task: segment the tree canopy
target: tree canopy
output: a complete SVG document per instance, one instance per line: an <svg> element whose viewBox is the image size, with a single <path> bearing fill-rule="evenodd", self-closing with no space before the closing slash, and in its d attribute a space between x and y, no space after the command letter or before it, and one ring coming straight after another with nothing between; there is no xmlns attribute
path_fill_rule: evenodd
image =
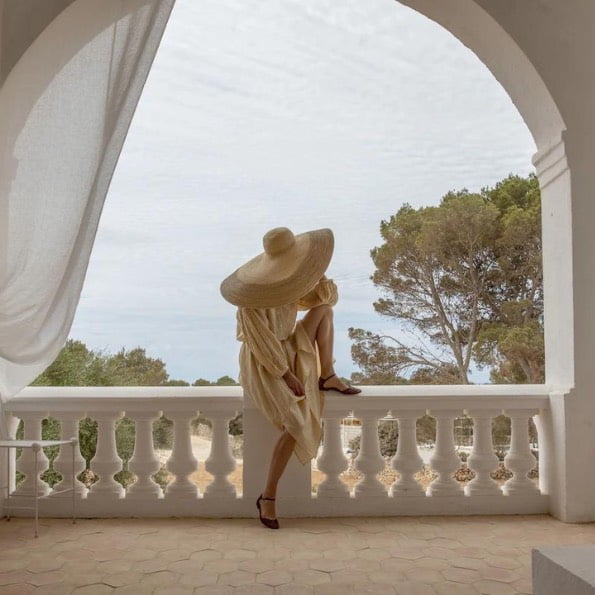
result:
<svg viewBox="0 0 595 595"><path fill-rule="evenodd" d="M506 383L543 382L544 374L540 196L537 178L532 175L526 178L511 175L491 188L487 187L476 193L465 190L447 192L438 206L414 208L407 204L379 226L383 243L370 251L376 269L371 279L383 294L374 304L375 310L382 315L398 321L409 338L383 335L362 329L350 329L353 359L362 371L354 376L354 380L386 384L405 382L426 383L468 383L471 364L490 369L492 381Z"/></svg>

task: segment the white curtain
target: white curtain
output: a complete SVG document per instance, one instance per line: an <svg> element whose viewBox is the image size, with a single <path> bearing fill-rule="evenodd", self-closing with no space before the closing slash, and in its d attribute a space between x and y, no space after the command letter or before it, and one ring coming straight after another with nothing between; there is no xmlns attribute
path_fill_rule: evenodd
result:
<svg viewBox="0 0 595 595"><path fill-rule="evenodd" d="M13 68L0 89L0 396L4 401L27 385L52 362L65 342L75 314L107 189L132 117L172 7L175 0L77 0L62 12L37 38Z"/></svg>

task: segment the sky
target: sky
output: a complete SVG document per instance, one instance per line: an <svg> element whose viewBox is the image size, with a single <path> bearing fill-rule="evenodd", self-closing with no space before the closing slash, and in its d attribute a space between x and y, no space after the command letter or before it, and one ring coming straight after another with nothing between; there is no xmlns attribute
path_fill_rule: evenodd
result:
<svg viewBox="0 0 595 595"><path fill-rule="evenodd" d="M447 191L466 188L472 191L495 183L511 173L525 175L532 171L533 139L507 94L477 57L442 27L393 0L201 0L177 0L133 121L107 197L80 302L70 336L85 342L89 348L111 352L140 346L166 362L170 377L191 382L198 378L237 377L239 344L235 338L235 309L219 295L219 282L244 262L262 251L262 235L275 226L287 226L296 233L329 226L335 234L335 253L327 274L338 283L340 298L335 315L337 373L348 377L354 370L347 331L350 326L402 336L397 322L376 315L372 304L380 295L370 280L373 268L369 250L381 243L378 227L406 202L416 207L437 204ZM474 372L471 381L487 382L486 372Z"/></svg>

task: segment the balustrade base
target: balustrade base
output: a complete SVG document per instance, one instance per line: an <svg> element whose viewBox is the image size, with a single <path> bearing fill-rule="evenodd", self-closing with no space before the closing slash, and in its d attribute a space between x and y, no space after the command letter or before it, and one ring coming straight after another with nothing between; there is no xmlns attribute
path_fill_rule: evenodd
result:
<svg viewBox="0 0 595 595"><path fill-rule="evenodd" d="M400 497L332 498L290 498L279 498L278 511L280 518L321 517L343 517L360 516L371 517L394 516L425 516L547 514L549 510L549 496L537 494L517 496L487 496ZM253 498L239 498L214 499L198 497L172 500L165 498L145 500L124 498L116 500L77 498L76 507L76 518L144 518L190 517L229 518L257 518ZM72 512L68 499L58 500L49 496L39 500L40 517L70 517ZM30 505L30 501L20 501L19 496L11 496L11 516L31 516L30 511L19 511L16 507L20 505Z"/></svg>

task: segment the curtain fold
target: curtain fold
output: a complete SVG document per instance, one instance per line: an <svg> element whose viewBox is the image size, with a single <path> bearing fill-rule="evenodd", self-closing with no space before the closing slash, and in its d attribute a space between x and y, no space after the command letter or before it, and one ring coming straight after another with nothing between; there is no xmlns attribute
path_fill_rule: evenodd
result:
<svg viewBox="0 0 595 595"><path fill-rule="evenodd" d="M67 338L79 299L106 193L131 120L175 0L77 0L62 12L41 34L17 62L0 89L0 397L5 400L26 386L53 361Z"/></svg>

